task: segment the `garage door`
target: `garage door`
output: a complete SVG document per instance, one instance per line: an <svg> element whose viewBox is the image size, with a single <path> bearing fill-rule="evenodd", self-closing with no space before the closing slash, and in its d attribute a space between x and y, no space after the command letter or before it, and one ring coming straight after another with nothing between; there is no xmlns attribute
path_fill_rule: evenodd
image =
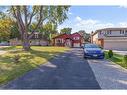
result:
<svg viewBox="0 0 127 95"><path fill-rule="evenodd" d="M80 43L74 43L73 47L80 47Z"/></svg>
<svg viewBox="0 0 127 95"><path fill-rule="evenodd" d="M108 49L109 51L109 49L114 50L127 50L127 41L104 41L104 49Z"/></svg>

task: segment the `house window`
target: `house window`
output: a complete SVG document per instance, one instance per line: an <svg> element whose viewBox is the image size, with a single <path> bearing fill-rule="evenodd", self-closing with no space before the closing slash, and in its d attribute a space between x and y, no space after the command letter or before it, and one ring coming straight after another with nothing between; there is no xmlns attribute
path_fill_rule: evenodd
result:
<svg viewBox="0 0 127 95"><path fill-rule="evenodd" d="M125 34L127 34L127 30L126 29Z"/></svg>
<svg viewBox="0 0 127 95"><path fill-rule="evenodd" d="M72 39L76 40L79 40L79 37L75 37Z"/></svg>
<svg viewBox="0 0 127 95"><path fill-rule="evenodd" d="M38 38L38 34L35 34L35 38Z"/></svg>
<svg viewBox="0 0 127 95"><path fill-rule="evenodd" d="M106 31L103 33L106 34Z"/></svg>
<svg viewBox="0 0 127 95"><path fill-rule="evenodd" d="M124 30L123 29L122 34L124 34Z"/></svg>
<svg viewBox="0 0 127 95"><path fill-rule="evenodd" d="M111 33L109 32L111 31L107 31L107 34Z"/></svg>
<svg viewBox="0 0 127 95"><path fill-rule="evenodd" d="M63 39L57 39L57 43L63 43Z"/></svg>
<svg viewBox="0 0 127 95"><path fill-rule="evenodd" d="M121 31L120 29L120 34L124 34L124 30Z"/></svg>
<svg viewBox="0 0 127 95"><path fill-rule="evenodd" d="M108 30L106 34L111 34L111 30L109 32Z"/></svg>
<svg viewBox="0 0 127 95"><path fill-rule="evenodd" d="M112 34L111 30L110 29L110 34Z"/></svg>
<svg viewBox="0 0 127 95"><path fill-rule="evenodd" d="M57 43L60 43L60 41L61 40L57 39Z"/></svg>
<svg viewBox="0 0 127 95"><path fill-rule="evenodd" d="M120 29L120 33L121 35L121 31Z"/></svg>
<svg viewBox="0 0 127 95"><path fill-rule="evenodd" d="M100 36L102 33L102 31L100 31Z"/></svg>

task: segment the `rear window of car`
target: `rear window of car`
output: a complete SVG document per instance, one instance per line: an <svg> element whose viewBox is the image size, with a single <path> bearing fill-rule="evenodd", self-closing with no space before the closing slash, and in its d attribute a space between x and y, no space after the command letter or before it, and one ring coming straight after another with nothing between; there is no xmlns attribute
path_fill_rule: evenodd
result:
<svg viewBox="0 0 127 95"><path fill-rule="evenodd" d="M83 47L88 48L100 48L96 45L92 44L85 44L85 46Z"/></svg>

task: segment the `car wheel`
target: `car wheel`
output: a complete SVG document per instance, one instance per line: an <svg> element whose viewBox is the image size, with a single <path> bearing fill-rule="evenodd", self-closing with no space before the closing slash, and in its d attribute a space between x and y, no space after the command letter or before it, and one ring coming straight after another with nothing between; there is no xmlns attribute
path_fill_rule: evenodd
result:
<svg viewBox="0 0 127 95"><path fill-rule="evenodd" d="M87 58L84 54L83 58L84 56L84 59L88 59Z"/></svg>

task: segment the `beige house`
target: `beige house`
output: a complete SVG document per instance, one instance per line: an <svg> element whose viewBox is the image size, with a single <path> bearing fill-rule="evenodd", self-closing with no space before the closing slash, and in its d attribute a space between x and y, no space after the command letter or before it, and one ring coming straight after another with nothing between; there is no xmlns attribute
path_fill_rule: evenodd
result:
<svg viewBox="0 0 127 95"><path fill-rule="evenodd" d="M97 44L101 46L105 49L106 49L110 50L108 49L116 50L127 50L127 28L103 28L105 29L100 29L95 31L94 34L92 31L91 36L91 43Z"/></svg>
<svg viewBox="0 0 127 95"><path fill-rule="evenodd" d="M38 32L35 32L33 36L30 40L30 44L35 46L39 45L42 46L46 46L50 43L48 41L44 39L42 34ZM15 38L10 40L10 44L11 46L20 45L22 44L22 42L20 38Z"/></svg>

